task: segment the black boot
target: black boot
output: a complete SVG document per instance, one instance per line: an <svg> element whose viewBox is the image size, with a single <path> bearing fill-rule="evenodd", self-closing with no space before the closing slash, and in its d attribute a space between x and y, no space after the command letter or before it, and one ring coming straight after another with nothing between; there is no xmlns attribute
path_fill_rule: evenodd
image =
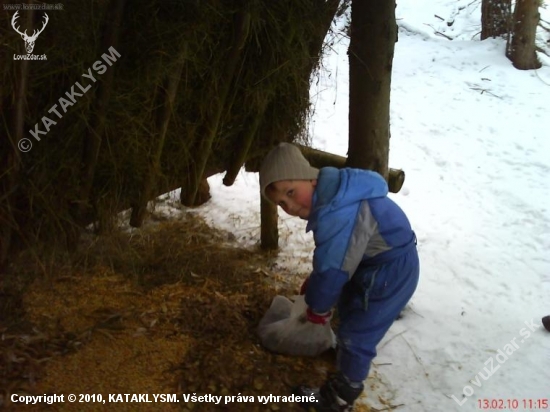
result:
<svg viewBox="0 0 550 412"><path fill-rule="evenodd" d="M303 386L299 386L294 390L294 394L299 396L316 398L313 402L301 402L300 406L304 409L309 412L313 411L318 412L351 412L355 401L363 391L364 386L356 387L352 387L349 381L342 374L336 374L329 377L326 383L320 388L314 389Z"/></svg>

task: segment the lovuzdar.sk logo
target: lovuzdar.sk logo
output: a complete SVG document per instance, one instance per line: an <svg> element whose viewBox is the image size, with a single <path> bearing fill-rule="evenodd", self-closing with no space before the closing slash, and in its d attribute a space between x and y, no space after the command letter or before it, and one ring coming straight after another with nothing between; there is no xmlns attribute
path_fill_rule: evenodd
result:
<svg viewBox="0 0 550 412"><path fill-rule="evenodd" d="M36 40L45 28L48 23L49 18L46 12L44 15L44 19L43 24L41 29L37 30L33 30L33 34L31 36L27 35L27 29L23 33L18 26L16 26L19 11L16 11L11 21L12 26L15 31L20 34L25 43L25 46L27 53L26 55L20 55L14 54L14 60L47 60L46 54L38 55L32 54L35 44Z"/></svg>

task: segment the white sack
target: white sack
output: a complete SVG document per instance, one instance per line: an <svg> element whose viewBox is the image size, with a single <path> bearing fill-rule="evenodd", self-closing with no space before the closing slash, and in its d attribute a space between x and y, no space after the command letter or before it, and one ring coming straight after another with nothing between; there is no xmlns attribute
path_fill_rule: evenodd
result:
<svg viewBox="0 0 550 412"><path fill-rule="evenodd" d="M262 345L271 351L282 354L297 356L316 356L335 345L335 337L329 321L326 325L319 325L307 321L305 315L307 307L303 295L297 296L294 302L283 296L277 295L273 300L270 307L259 323L258 332Z"/></svg>

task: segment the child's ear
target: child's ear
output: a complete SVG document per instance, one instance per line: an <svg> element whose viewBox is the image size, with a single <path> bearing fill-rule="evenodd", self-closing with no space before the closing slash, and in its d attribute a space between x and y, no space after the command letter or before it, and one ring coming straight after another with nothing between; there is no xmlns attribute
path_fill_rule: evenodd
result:
<svg viewBox="0 0 550 412"><path fill-rule="evenodd" d="M313 179L312 181L311 179L311 183L313 187L316 187L317 183L317 179Z"/></svg>

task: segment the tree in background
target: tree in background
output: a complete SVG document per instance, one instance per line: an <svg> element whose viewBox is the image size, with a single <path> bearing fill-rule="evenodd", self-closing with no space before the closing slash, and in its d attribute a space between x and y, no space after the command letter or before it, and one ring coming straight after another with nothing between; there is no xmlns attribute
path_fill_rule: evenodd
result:
<svg viewBox="0 0 550 412"><path fill-rule="evenodd" d="M391 76L395 42L397 38L397 26L395 16L396 0L353 0L351 6L350 45L348 51L350 69L349 76L349 142L347 166L374 170L388 178L388 166L390 127L389 116Z"/></svg>
<svg viewBox="0 0 550 412"><path fill-rule="evenodd" d="M536 47L535 42L536 36L536 32L540 17L538 9L540 4L540 0L517 0L514 11L512 35L511 40L507 46L506 56L510 59L515 67L522 70L537 69L542 66L536 55Z"/></svg>
<svg viewBox="0 0 550 412"><path fill-rule="evenodd" d="M494 38L507 35L510 33L511 25L511 17L512 13L511 0L482 0L482 23L481 40L488 38Z"/></svg>

